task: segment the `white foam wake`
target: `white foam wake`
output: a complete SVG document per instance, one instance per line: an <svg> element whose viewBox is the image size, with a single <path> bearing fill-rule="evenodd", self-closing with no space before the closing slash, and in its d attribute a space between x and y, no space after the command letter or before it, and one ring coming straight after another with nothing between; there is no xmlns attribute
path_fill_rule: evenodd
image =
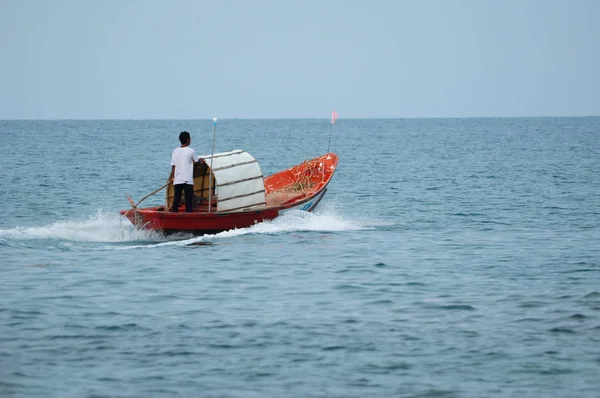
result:
<svg viewBox="0 0 600 398"><path fill-rule="evenodd" d="M100 210L94 215L84 220L68 220L56 222L46 226L25 228L19 227L0 231L0 239L27 240L35 239L40 240L62 240L76 242L116 243L123 242L144 242L143 245L129 245L119 247L123 249L129 249L141 247L156 247L174 245L180 246L203 242L210 242L221 239L227 239L250 234L278 234L305 231L329 232L359 230L373 228L371 223L354 221L346 218L337 212L332 204L314 213L296 210L291 210L273 220L260 223L247 228L232 230L213 235L195 236L184 234L176 234L166 238L160 233L136 229L125 218L118 214L104 212Z"/></svg>
<svg viewBox="0 0 600 398"><path fill-rule="evenodd" d="M6 239L17 239L21 240L38 239L57 239L78 242L121 242L138 241L143 240L148 241L165 240L159 234L148 231L138 230L119 214L104 212L100 209L96 214L84 220L69 220L59 221L46 226L36 227L17 227L12 229L0 230L0 237Z"/></svg>
<svg viewBox="0 0 600 398"><path fill-rule="evenodd" d="M228 239L245 235L266 234L280 234L292 232L330 232L360 230L371 228L355 221L347 219L336 212L332 206L324 207L324 210L311 213L298 210L292 210L281 215L273 220L259 223L247 228L236 229L227 231L212 235L206 235L158 243L158 244L139 246L129 246L121 249L173 246L183 246L205 242L212 242L223 239Z"/></svg>

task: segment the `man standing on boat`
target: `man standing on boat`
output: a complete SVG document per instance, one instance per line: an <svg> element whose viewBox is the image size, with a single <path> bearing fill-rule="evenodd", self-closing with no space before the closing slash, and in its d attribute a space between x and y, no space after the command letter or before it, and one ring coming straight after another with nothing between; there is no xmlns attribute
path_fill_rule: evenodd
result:
<svg viewBox="0 0 600 398"><path fill-rule="evenodd" d="M189 147L191 143L191 137L189 132L183 130L178 137L182 145L175 149L172 154L172 168L169 180L173 180L174 188L174 198L171 212L178 212L179 205L181 198L182 190L185 194L186 212L192 212L193 208L193 172L195 163L200 162L204 162L204 159L200 159L193 148Z"/></svg>

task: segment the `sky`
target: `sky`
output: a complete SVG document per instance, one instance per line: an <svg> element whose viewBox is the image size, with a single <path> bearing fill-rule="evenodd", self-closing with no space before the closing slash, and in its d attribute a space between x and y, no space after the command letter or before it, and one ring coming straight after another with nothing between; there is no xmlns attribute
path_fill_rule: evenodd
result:
<svg viewBox="0 0 600 398"><path fill-rule="evenodd" d="M0 0L0 119L181 119L234 118L327 118L334 109L344 118L505 117L536 116L600 116L600 0L259 0L163 0Z"/></svg>

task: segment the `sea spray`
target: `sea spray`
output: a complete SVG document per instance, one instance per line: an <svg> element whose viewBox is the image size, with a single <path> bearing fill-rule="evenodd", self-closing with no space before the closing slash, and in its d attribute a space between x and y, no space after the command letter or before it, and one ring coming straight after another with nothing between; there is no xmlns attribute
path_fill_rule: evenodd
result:
<svg viewBox="0 0 600 398"><path fill-rule="evenodd" d="M6 239L23 240L61 240L79 242L113 242L148 241L165 240L160 234L154 232L135 229L131 224L118 214L98 210L96 214L92 215L86 219L63 220L52 223L48 225L37 227L18 227L10 229L0 230L0 238Z"/></svg>
<svg viewBox="0 0 600 398"><path fill-rule="evenodd" d="M292 232L336 232L368 229L368 228L354 221L347 219L336 212L331 208L324 208L323 211L317 211L313 213L297 210L293 210L286 213L281 216L269 221L265 221L246 228L235 229L226 231L212 235L207 235L183 238L178 240L172 238L169 242L164 242L148 245L141 245L122 247L120 249L144 248L153 247L197 245L203 242L210 242L225 239L230 239L247 235L276 235Z"/></svg>
<svg viewBox="0 0 600 398"><path fill-rule="evenodd" d="M245 235L280 234L305 231L310 232L330 232L368 229L370 226L348 219L342 215L331 205L313 213L296 210L292 210L273 220L258 223L250 227L226 231L213 235L195 236L184 233L178 233L165 237L160 232L137 229L119 214L99 210L94 214L85 219L63 220L39 227L18 227L4 230L0 230L0 238L7 242L11 240L41 240L75 242L104 243L144 243L140 245L119 246L118 249L128 249L144 247L180 246L223 239L229 239Z"/></svg>

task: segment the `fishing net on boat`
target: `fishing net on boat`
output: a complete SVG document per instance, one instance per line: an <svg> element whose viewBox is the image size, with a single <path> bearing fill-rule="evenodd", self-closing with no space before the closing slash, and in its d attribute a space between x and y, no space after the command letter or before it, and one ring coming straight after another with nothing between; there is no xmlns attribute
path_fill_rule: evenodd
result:
<svg viewBox="0 0 600 398"><path fill-rule="evenodd" d="M302 164L290 170L291 179L291 183L281 188L276 189L275 192L296 193L313 192L315 188L320 187L325 180L325 176L324 165L322 161L311 160L305 160Z"/></svg>

